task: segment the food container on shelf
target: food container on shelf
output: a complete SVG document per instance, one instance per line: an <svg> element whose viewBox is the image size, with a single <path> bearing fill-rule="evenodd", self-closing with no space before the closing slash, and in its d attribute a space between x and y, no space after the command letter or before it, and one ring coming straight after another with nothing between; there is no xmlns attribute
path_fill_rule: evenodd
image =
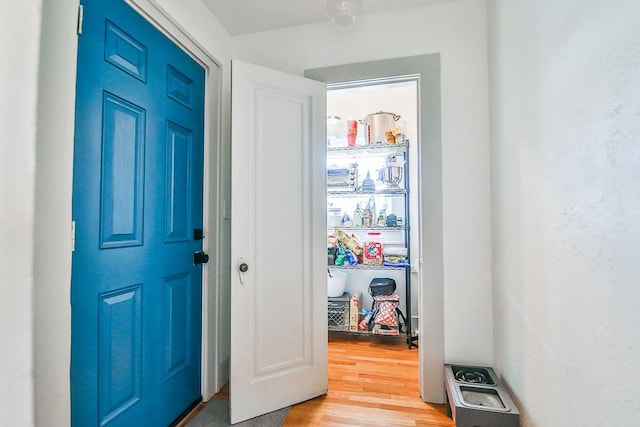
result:
<svg viewBox="0 0 640 427"><path fill-rule="evenodd" d="M345 122L338 116L327 116L327 143L330 145L335 145L337 140L346 137L346 132L347 130Z"/></svg>
<svg viewBox="0 0 640 427"><path fill-rule="evenodd" d="M365 242L362 262L365 265L383 265L383 250L381 242Z"/></svg>
<svg viewBox="0 0 640 427"><path fill-rule="evenodd" d="M342 221L343 217L341 208L330 208L329 207L328 212L329 213L327 223L329 227L339 227L342 225Z"/></svg>

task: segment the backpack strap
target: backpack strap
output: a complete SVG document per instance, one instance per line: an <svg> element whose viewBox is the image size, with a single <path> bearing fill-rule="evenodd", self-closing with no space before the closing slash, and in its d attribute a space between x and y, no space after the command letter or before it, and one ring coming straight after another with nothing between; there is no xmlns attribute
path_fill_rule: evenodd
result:
<svg viewBox="0 0 640 427"><path fill-rule="evenodd" d="M398 316L398 318L402 320L402 321L397 322L399 323L399 332L404 333L406 332L407 320L405 316L398 306L397 308L396 306L396 312Z"/></svg>

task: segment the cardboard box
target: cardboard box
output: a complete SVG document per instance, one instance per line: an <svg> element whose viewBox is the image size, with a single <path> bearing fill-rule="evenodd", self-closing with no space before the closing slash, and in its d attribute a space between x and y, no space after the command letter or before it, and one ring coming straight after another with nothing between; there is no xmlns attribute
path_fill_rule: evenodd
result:
<svg viewBox="0 0 640 427"><path fill-rule="evenodd" d="M358 331L359 316L361 301L361 292L356 290L351 297L350 302L350 307L349 311L350 315L349 327L349 331L356 332Z"/></svg>

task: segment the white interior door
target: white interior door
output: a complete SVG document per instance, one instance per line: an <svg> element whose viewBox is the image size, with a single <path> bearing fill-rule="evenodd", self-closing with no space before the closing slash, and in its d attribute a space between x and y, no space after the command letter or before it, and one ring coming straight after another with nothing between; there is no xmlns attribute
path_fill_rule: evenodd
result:
<svg viewBox="0 0 640 427"><path fill-rule="evenodd" d="M327 368L326 206L325 183L325 84L234 60L232 68L232 248L230 413L232 424L326 393L328 384Z"/></svg>

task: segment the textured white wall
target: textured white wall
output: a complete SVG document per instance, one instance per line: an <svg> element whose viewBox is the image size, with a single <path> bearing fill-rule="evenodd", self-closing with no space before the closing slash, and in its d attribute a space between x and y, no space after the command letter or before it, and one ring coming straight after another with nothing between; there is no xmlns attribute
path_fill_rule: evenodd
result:
<svg viewBox="0 0 640 427"><path fill-rule="evenodd" d="M640 424L640 311L637 306L640 299L640 140L640 2L633 0L604 2L596 0L493 0L489 2L491 107L495 341L495 365L521 403L529 426L544 427L636 426Z"/></svg>
<svg viewBox="0 0 640 427"><path fill-rule="evenodd" d="M1 60L0 97L0 126L2 133L0 144L0 335L2 342L0 354L0 426L29 426L34 424L33 401L33 350L32 345L33 317L33 263L36 107L41 0L29 0L21 2L0 2L0 56Z"/></svg>
<svg viewBox="0 0 640 427"><path fill-rule="evenodd" d="M441 53L442 86L442 130L444 286L445 361L493 364L489 169L486 13L484 0L460 0L426 7L360 17L354 25L346 28L338 28L329 23L323 23L232 37L233 55L240 59L300 75L305 69L432 53Z"/></svg>

